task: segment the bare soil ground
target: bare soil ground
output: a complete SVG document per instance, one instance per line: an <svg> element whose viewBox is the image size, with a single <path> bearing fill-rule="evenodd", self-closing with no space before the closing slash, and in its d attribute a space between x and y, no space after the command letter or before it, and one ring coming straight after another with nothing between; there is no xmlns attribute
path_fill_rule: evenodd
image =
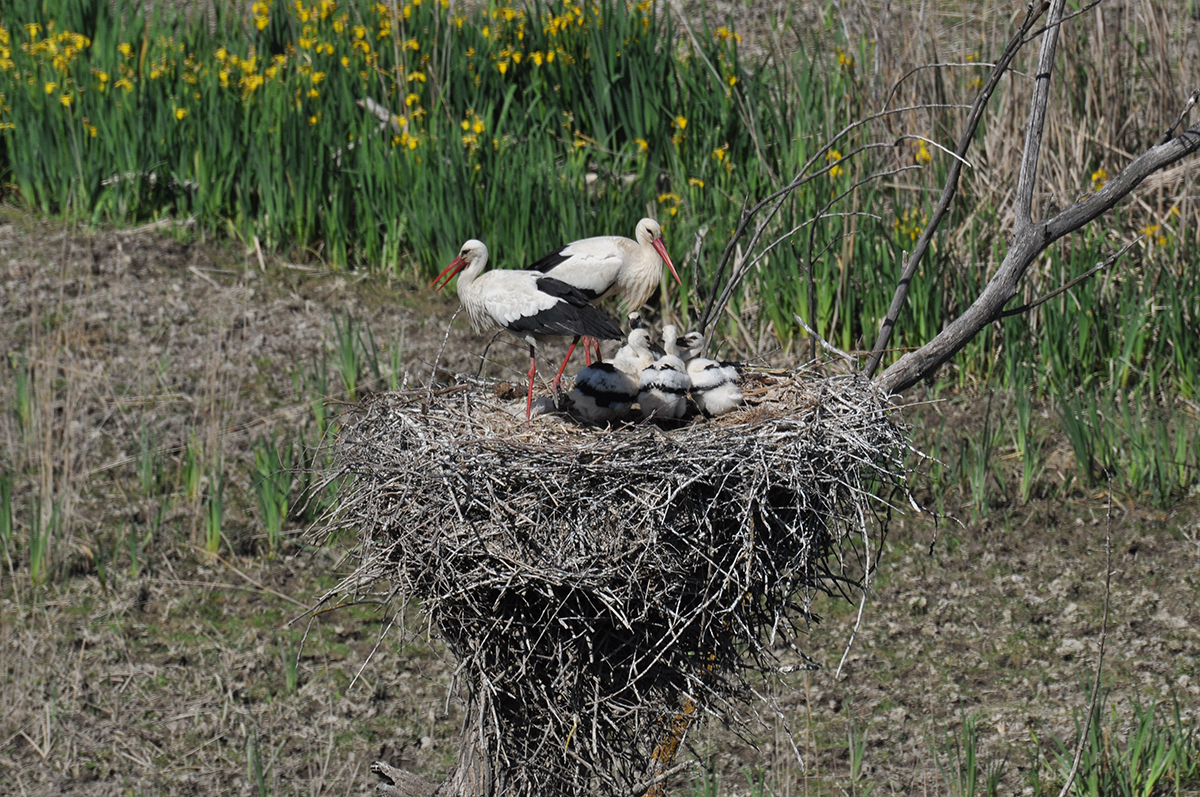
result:
<svg viewBox="0 0 1200 797"><path fill-rule="evenodd" d="M27 546L13 546L0 566L0 792L7 794L367 794L375 780L367 765L378 758L436 780L449 769L457 744L457 701L449 687L454 665L426 632L418 606L393 609L364 604L310 616L303 613L352 567L353 540L324 548L307 545L295 523L278 558L269 559L248 478L254 441L267 434L313 440L313 411L294 380L333 358L335 313L353 313L381 342L404 339L402 363L411 381L427 381L455 304L414 285L351 274L299 269L268 260L262 272L252 251L170 230L131 232L84 231L5 210L0 217L0 351L35 364L35 431L23 432L14 418L15 372L6 364L0 384L0 467L17 473L14 502L22 542L35 487L50 491L67 509L48 584L32 586ZM1064 489L1025 505L1001 505L979 520L958 488L920 486L924 501L937 489L957 521L897 516L856 639L837 675L858 607L822 599L806 648L822 669L782 675L747 712L753 732L745 739L711 723L690 737L693 753L720 778L719 794L746 794L764 782L772 794L946 793L935 752L966 715L979 714L983 755L1007 759L1002 793L1023 792L1037 740L1070 739L1095 665L1102 616L1106 534L1111 532L1114 574L1105 679L1119 727L1131 717L1130 704L1177 700L1188 722L1200 715L1200 503L1194 495L1167 512L1146 508L1136 496L1115 496L1110 524L1103 490ZM226 481L225 539L218 559L200 551L200 506L179 495L182 452L192 435L223 462ZM899 408L917 438L942 413L955 434L972 434L986 397L955 396L939 403ZM486 342L470 334L459 317L440 356L441 368L473 372ZM166 485L151 496L138 491L139 438L145 428L154 436ZM505 378L520 378L520 349L497 342L487 372ZM862 778L849 782L851 739L866 739ZM1073 468L1065 441L1052 439L1051 470ZM126 549L131 528L140 542L136 558ZM104 585L95 562L112 555ZM675 793L696 793L682 781Z"/></svg>

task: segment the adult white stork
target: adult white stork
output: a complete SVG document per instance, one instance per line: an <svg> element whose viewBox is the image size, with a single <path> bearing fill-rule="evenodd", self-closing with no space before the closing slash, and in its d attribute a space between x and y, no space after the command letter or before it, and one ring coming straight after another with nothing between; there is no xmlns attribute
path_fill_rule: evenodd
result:
<svg viewBox="0 0 1200 797"><path fill-rule="evenodd" d="M629 310L635 310L645 304L660 281L664 261L678 284L682 283L662 241L662 229L656 220L645 218L637 224L635 240L617 236L602 236L583 239L570 243L541 257L528 267L569 284L583 292L592 303L598 303L607 297L619 294L625 301ZM579 341L578 336L572 343L553 383L556 389L571 355Z"/></svg>
<svg viewBox="0 0 1200 797"><path fill-rule="evenodd" d="M521 270L494 270L483 274L488 262L488 248L480 241L472 239L465 243L456 257L430 285L440 290L458 274L457 292L474 330L482 333L501 328L528 343L530 356L527 398L527 420L531 415L533 386L536 369L536 344L549 336L587 336L609 340L622 338L620 326L607 315L590 304L587 297L572 286L537 271Z"/></svg>
<svg viewBox="0 0 1200 797"><path fill-rule="evenodd" d="M620 349L611 361L594 363L580 370L575 378L575 384L570 393L574 407L578 415L590 423L607 423L625 418L638 398L640 386L640 374L654 361L649 349L650 336L648 330L636 327L630 333L627 344Z"/></svg>
<svg viewBox="0 0 1200 797"><path fill-rule="evenodd" d="M660 357L648 368L641 372L638 399L641 417L646 418L654 417L668 419L681 418L686 412L688 391L691 385L684 362L679 356L677 341L677 328L673 325L665 325L662 331L663 347L666 353Z"/></svg>

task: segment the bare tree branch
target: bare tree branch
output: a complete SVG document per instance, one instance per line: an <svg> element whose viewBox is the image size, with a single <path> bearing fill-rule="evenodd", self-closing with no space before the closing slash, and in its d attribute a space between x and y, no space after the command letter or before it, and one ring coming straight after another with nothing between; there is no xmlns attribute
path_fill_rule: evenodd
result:
<svg viewBox="0 0 1200 797"><path fill-rule="evenodd" d="M771 206L766 221L772 219L789 195L799 187L827 172L840 162L847 161L859 152L868 149L895 146L881 143L864 145L844 155L839 161L828 163L821 171L809 172L829 151L836 143L858 128L883 118L916 110L947 107L958 108L963 106L955 104L922 104L877 112L847 125L821 147L800 167L795 176L790 182L752 205L749 198L745 199L737 228L724 247L721 258L714 273L704 312L701 317L697 328L704 333L724 311L724 307L739 281L736 277L725 278L726 271L750 222L765 208ZM750 252L766 227L765 221L757 224L753 241L744 251Z"/></svg>
<svg viewBox="0 0 1200 797"><path fill-rule="evenodd" d="M1064 0L1052 0L1047 28L1039 55L1029 121L1027 126L1023 157L1019 174L1015 206L1015 233L1019 236L1025 234L1032 225L1032 201L1049 97L1051 75L1053 70Z"/></svg>
<svg viewBox="0 0 1200 797"><path fill-rule="evenodd" d="M1001 316L1004 306L1017 292L1019 283L1034 260L1056 240L1084 226L1112 208L1151 174L1175 163L1200 149L1200 122L1169 141L1153 147L1130 163L1099 191L1015 236L1001 265L975 302L931 341L917 350L904 355L878 377L877 382L882 389L894 394L907 389L938 368L960 350L982 328Z"/></svg>
<svg viewBox="0 0 1200 797"><path fill-rule="evenodd" d="M1044 4L1035 10L1031 5L1019 30L1014 34L972 106L955 152L956 158L951 166L947 181L932 217L916 244L901 274L898 286L865 368L868 379L875 374L907 296L909 286L937 228L947 212L957 192L962 166L986 107L1000 80L1023 45L1025 36L1045 10Z"/></svg>
<svg viewBox="0 0 1200 797"><path fill-rule="evenodd" d="M1144 235L1139 237L1094 266L1086 272L1047 294L1039 297L1019 307L1006 310L1001 313L999 317L1004 318L1025 313L1057 296L1088 279L1098 272L1112 265L1131 248L1146 237Z"/></svg>

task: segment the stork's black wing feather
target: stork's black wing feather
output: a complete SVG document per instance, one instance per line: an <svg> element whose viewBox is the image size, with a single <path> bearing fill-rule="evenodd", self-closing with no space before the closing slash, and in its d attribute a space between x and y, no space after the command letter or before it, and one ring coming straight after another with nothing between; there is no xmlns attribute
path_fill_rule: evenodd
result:
<svg viewBox="0 0 1200 797"><path fill-rule="evenodd" d="M514 321L508 327L510 331L569 336L588 336L603 340L618 340L624 337L619 324L604 312L589 304L581 292L566 283L549 278L541 278L537 284L540 291L559 299L552 307Z"/></svg>
<svg viewBox="0 0 1200 797"><path fill-rule="evenodd" d="M537 287L539 291L563 300L572 305L580 307L591 304L589 293L560 280L549 277L542 277L537 280Z"/></svg>
<svg viewBox="0 0 1200 797"><path fill-rule="evenodd" d="M538 271L542 273L546 273L567 260L570 259L571 255L564 254L566 246L562 248L548 253L527 266L526 270Z"/></svg>

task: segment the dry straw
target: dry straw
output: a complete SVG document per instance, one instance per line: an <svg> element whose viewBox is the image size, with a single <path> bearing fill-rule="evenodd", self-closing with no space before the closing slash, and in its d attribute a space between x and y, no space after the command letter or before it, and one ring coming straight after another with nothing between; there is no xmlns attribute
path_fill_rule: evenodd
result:
<svg viewBox="0 0 1200 797"><path fill-rule="evenodd" d="M483 383L466 384L437 396L385 394L367 400L338 440L339 471L352 482L338 524L359 529L361 566L338 592L364 592L382 580L421 605L456 657L467 704L462 753L448 793L470 793L481 778L505 794L638 794L670 765L663 758L672 734L707 716L730 718L755 681L780 670L779 652L798 649L794 641L812 620L811 599L819 592L848 595L862 586L887 523L891 497L904 489L906 435L891 417L886 399L860 376L758 375L763 388L754 406L714 421L699 420L670 430L646 423L599 430L562 417L542 417L528 426Z"/></svg>

